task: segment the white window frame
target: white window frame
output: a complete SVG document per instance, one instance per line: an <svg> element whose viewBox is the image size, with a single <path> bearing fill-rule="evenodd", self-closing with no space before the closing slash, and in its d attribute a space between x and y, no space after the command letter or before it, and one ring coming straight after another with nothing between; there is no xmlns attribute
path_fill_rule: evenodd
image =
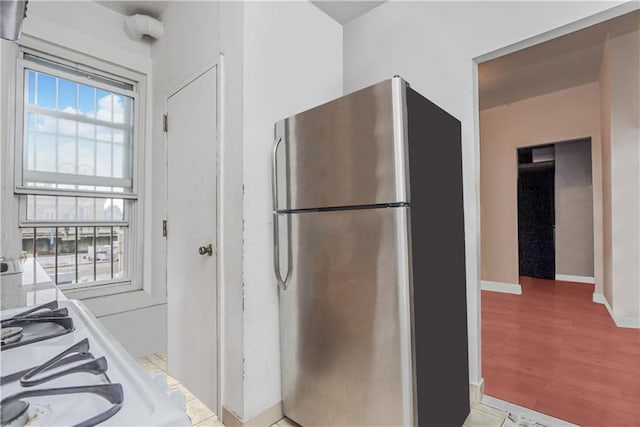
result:
<svg viewBox="0 0 640 427"><path fill-rule="evenodd" d="M55 45L28 38L27 42L18 47L15 67L15 134L13 147L14 151L14 192L18 198L18 222L15 226L18 233L19 228L67 226L89 227L98 226L126 226L128 230L126 255L128 270L127 280L110 280L71 284L59 286L68 298L81 299L92 298L143 290L144 202L144 159L146 119L146 75ZM92 86L101 88L133 98L134 108L132 143L132 188L130 192L118 193L108 193L97 191L58 190L54 189L28 187L23 185L23 157L25 112L24 107L24 79L25 69L40 71L59 77L81 83L88 83L78 76L22 59L25 53L94 74L128 83L134 87L131 92L94 81L88 82ZM125 199L124 220L104 222L96 221L55 221L49 222L36 220L30 221L26 219L26 202L27 194L36 195L92 197L109 197Z"/></svg>

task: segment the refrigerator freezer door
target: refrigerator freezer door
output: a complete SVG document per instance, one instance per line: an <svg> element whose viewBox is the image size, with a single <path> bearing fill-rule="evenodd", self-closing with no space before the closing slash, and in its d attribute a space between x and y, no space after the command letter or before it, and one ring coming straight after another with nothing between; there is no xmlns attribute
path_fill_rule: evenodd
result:
<svg viewBox="0 0 640 427"><path fill-rule="evenodd" d="M290 254L290 274L287 291L280 291L281 349L284 414L303 426L415 425L411 338L411 315L408 230L409 207L300 213L279 215L282 230L289 230Z"/></svg>
<svg viewBox="0 0 640 427"><path fill-rule="evenodd" d="M406 147L405 82L399 78L393 78L330 102L276 123L274 153L276 200L274 209L279 211L399 203L408 201Z"/></svg>

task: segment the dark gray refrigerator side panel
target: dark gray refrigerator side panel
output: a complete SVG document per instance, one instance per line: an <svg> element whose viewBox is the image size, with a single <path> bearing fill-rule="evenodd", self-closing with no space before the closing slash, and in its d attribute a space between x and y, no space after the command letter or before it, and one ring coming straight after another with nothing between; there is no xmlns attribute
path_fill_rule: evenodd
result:
<svg viewBox="0 0 640 427"><path fill-rule="evenodd" d="M406 187L406 162L402 118L404 83L400 78L394 78L350 94L278 122L275 129L274 160L277 172L276 185L278 191L275 210L285 211L398 203L406 202L408 198Z"/></svg>
<svg viewBox="0 0 640 427"><path fill-rule="evenodd" d="M408 87L406 95L408 117L409 169L411 192L411 226L413 290L414 339L418 420L419 426L448 427L461 427L469 412L468 334L467 329L465 248L461 140L461 125L459 121L413 90Z"/></svg>
<svg viewBox="0 0 640 427"><path fill-rule="evenodd" d="M280 291L281 353L283 408L285 415L303 426L396 426L413 424L413 388L411 362L411 336L408 237L409 207L310 212L278 215L282 232L289 228L290 258L289 275L287 291Z"/></svg>

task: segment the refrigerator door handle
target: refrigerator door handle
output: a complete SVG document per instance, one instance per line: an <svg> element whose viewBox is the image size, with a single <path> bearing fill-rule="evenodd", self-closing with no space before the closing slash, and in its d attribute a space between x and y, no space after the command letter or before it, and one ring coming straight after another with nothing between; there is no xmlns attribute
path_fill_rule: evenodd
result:
<svg viewBox="0 0 640 427"><path fill-rule="evenodd" d="M286 282L289 276L289 265L287 265L287 273L286 277L282 278L280 267L280 255L279 232L279 226L278 215L275 211L273 214L273 227L274 249L273 247L274 255L274 269L276 278L279 286L282 291L286 291L288 286ZM289 247L287 247L287 253L289 253Z"/></svg>
<svg viewBox="0 0 640 427"><path fill-rule="evenodd" d="M281 137L273 144L272 157L272 180L273 214L273 254L274 270L278 285L283 292L288 288L286 282L289 274L283 279L280 269L280 258L279 225L277 209L278 196L277 169L277 149L283 138ZM289 247L287 247L287 253L289 253ZM287 269L289 269L289 265L287 265Z"/></svg>
<svg viewBox="0 0 640 427"><path fill-rule="evenodd" d="M278 186L277 177L278 179L277 172L277 150L279 145L282 141L283 137L279 137L273 146L272 151L272 197L273 211L277 213L278 207Z"/></svg>

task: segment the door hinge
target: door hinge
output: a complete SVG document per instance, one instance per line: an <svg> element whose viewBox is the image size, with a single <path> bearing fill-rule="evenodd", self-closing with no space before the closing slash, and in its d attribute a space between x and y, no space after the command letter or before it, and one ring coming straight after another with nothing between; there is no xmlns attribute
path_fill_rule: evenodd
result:
<svg viewBox="0 0 640 427"><path fill-rule="evenodd" d="M168 116L167 114L163 114L163 120L162 118L163 126L163 132L168 132Z"/></svg>
<svg viewBox="0 0 640 427"><path fill-rule="evenodd" d="M162 223L162 235L163 237L167 237L167 220L163 220Z"/></svg>

